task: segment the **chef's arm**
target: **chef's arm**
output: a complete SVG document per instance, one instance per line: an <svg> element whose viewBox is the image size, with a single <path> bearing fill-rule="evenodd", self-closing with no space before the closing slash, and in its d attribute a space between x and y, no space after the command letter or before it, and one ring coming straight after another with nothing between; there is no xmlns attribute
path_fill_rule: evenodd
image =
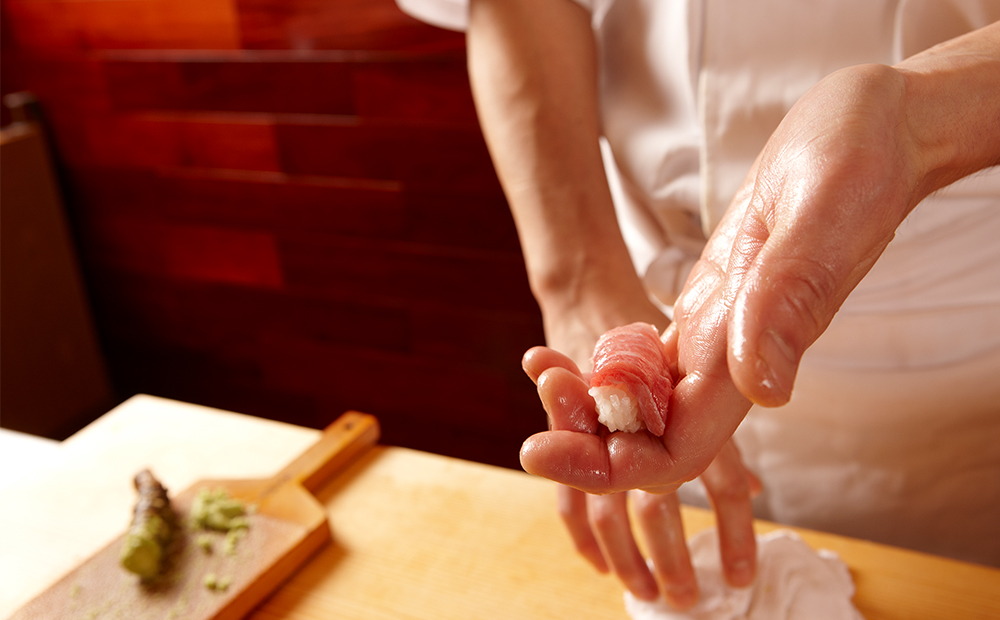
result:
<svg viewBox="0 0 1000 620"><path fill-rule="evenodd" d="M553 348L525 356L525 370L536 384L554 430L584 436L596 432L596 413L580 368L586 370L597 338L611 327L642 320L664 329L669 321L650 301L632 264L617 222L599 148L598 59L589 13L569 0L471 0L467 38L469 70L480 123L515 220L525 258L530 285L542 311L547 343ZM638 527L643 528L654 570L651 574L632 534L624 494L596 496L560 487L560 513L579 551L600 570L612 569L636 596L652 600L660 589L678 608L693 605L698 591L685 543L676 495L671 494L637 496ZM704 479L712 495L728 500L718 504L723 563L732 584L745 585L753 578L755 549L751 526L750 495L754 487L735 450L724 451L714 466L725 474ZM544 396L566 382L581 389L579 400L552 402Z"/></svg>
<svg viewBox="0 0 1000 620"><path fill-rule="evenodd" d="M800 359L807 347L819 337L850 292L870 268L907 214L930 193L972 173L1000 164L1000 21L910 57L893 67L870 65L847 68L828 77L796 104L763 151L756 176L747 180L754 187L750 205L756 217L743 219L732 247L741 249L739 261L727 253L717 258L728 266L729 290L737 290L729 326L729 370L740 392L759 404L778 405L788 401Z"/></svg>
<svg viewBox="0 0 1000 620"><path fill-rule="evenodd" d="M467 42L470 76L479 117L494 164L510 205L520 237L530 285L542 311L549 345L558 348L582 365L589 360L596 336L624 321L644 319L665 329L665 318L649 303L620 234L600 153L601 126L598 103L597 52L588 12L570 0L480 0L471 2ZM643 305L640 318L635 316L635 304Z"/></svg>
<svg viewBox="0 0 1000 620"><path fill-rule="evenodd" d="M903 61L895 66L905 80L909 131L918 149L921 180L916 189L915 198L918 202L930 193L963 177L988 167L1000 164L1000 20L991 25L946 42Z"/></svg>

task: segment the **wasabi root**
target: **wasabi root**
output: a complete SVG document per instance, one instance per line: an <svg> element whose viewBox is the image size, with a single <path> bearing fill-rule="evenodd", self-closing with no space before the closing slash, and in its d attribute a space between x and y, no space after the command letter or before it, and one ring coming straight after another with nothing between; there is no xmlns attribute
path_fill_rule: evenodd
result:
<svg viewBox="0 0 1000 620"><path fill-rule="evenodd" d="M123 567L147 580L154 579L161 573L168 549L176 529L176 517L170 505L166 490L153 476L148 470L142 470L135 476L134 483L138 496L131 525L125 537L120 557L120 561Z"/></svg>

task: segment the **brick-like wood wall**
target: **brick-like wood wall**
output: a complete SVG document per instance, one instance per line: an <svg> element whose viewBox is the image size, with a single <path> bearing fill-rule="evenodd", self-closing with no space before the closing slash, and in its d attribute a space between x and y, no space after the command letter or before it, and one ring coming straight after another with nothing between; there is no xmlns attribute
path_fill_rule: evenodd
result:
<svg viewBox="0 0 1000 620"><path fill-rule="evenodd" d="M50 125L107 361L120 397L143 392L320 428L346 409L361 409L381 417L385 442L513 467L521 440L546 424L532 385L520 370L520 354L543 339L538 311L528 289L516 233L478 127L465 68L464 37L416 22L399 11L391 0L3 0L2 92L26 89L36 94Z"/></svg>

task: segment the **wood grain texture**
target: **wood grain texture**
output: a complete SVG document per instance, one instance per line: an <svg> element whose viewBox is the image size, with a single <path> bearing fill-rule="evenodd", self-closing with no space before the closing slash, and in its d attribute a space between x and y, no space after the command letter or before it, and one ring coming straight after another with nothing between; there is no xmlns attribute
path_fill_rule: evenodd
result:
<svg viewBox="0 0 1000 620"><path fill-rule="evenodd" d="M129 57L118 53L104 65L112 105L119 110L199 110L241 112L298 113L337 115L351 115L355 113L351 80L351 63L325 61L321 59L300 61L293 55L270 56L248 55L231 55L221 58L216 54L202 53L197 56L175 61L168 56L164 59L144 60L148 54L125 60Z"/></svg>
<svg viewBox="0 0 1000 620"><path fill-rule="evenodd" d="M284 278L274 238L270 233L197 225L185 225L146 221L140 218L122 217L102 221L100 227L89 228L96 250L91 258L94 262L124 265L129 271L186 280L235 284L257 287L281 288Z"/></svg>
<svg viewBox="0 0 1000 620"><path fill-rule="evenodd" d="M366 406L385 420L386 434L399 444L517 467L517 450L525 434L544 428L545 416L519 362L522 351L542 341L541 318L527 285L518 237L478 126L466 69L464 35L427 26L400 12L393 0L209 0L194 7L189 0L4 0L2 91L29 88L37 93L49 124L105 356L119 394L153 393L318 427L346 408ZM469 402L442 402L433 386L449 373L482 385L462 388Z"/></svg>
<svg viewBox="0 0 1000 620"><path fill-rule="evenodd" d="M193 168L246 170L253 171L277 171L279 167L272 119L259 117L247 118L222 115L186 115L146 113L126 114L112 114L96 112L74 122L59 116L55 126L63 157L74 167L100 166L129 168L135 170L177 166Z"/></svg>
<svg viewBox="0 0 1000 620"><path fill-rule="evenodd" d="M385 121L330 118L321 122L281 122L275 127L282 169L290 174L301 174L376 179L394 179L413 186L445 186L455 189L500 189L483 137L478 129L448 124L420 124Z"/></svg>
<svg viewBox="0 0 1000 620"><path fill-rule="evenodd" d="M427 26L399 11L392 0L339 0L335 2L320 0L238 0L243 45L250 49L294 49L299 50L354 49L370 50L401 49L425 50L464 49L464 35Z"/></svg>
<svg viewBox="0 0 1000 620"><path fill-rule="evenodd" d="M377 446L317 492L332 527L333 541L248 617L257 620L409 618L413 620L523 618L626 618L621 585L613 576L597 574L575 551L557 513L555 485L527 474L389 446ZM57 447L61 454L43 471L0 489L0 525L23 536L0 538L0 574L8 588L0 589L0 616L6 616L22 593L35 594L126 526L133 493L119 473L151 465L171 488L183 488L201 478L269 477L317 439L318 431L140 395ZM796 529L812 548L834 550L847 564L858 588L854 601L867 620L986 620L1000 615L1000 571L858 540ZM685 507L682 512L688 536L715 523L709 511ZM70 533L53 505L72 509L78 528ZM775 529L775 524L755 522L759 533Z"/></svg>
<svg viewBox="0 0 1000 620"><path fill-rule="evenodd" d="M464 54L453 53L424 57L404 57L400 62L374 60L355 65L352 72L352 84L354 95L354 106L359 116L371 118L386 118L447 121L453 123L465 123L475 128L478 121L469 83Z"/></svg>
<svg viewBox="0 0 1000 620"><path fill-rule="evenodd" d="M613 577L596 574L574 551L555 510L555 489L551 483L522 474L404 450L377 448L321 493L335 527L336 545L325 550L255 614L255 618L336 616L340 618L399 617L447 619L492 618L625 618L621 586ZM833 549L847 564L858 586L854 602L867 620L993 619L1000 610L1000 602L995 595L1000 579L998 570L808 530L796 530L813 549ZM715 523L709 511L684 506L682 514L688 536ZM755 528L762 533L778 528L774 524L756 521Z"/></svg>
<svg viewBox="0 0 1000 620"><path fill-rule="evenodd" d="M88 49L144 48L185 49L190 48L233 49L239 47L238 17L232 0L6 0L8 17L16 23L11 29L18 47L40 49L63 48Z"/></svg>
<svg viewBox="0 0 1000 620"><path fill-rule="evenodd" d="M376 442L379 435L378 421L369 415L348 411L328 426L316 443L269 479L251 480L201 480L170 500L182 521L167 563L167 575L157 582L143 583L121 567L119 557L125 535L118 537L14 614L11 620L31 620L48 617L68 620L101 617L127 617L137 620L172 617L194 620L239 620L271 593L320 548L331 540L326 512L311 494ZM224 534L209 534L213 549L206 553L196 541L199 532L189 529L183 520L201 491L216 492L220 490L254 508L248 516L249 527L230 555L224 551ZM207 588L204 580L211 575L228 580L225 589Z"/></svg>
<svg viewBox="0 0 1000 620"><path fill-rule="evenodd" d="M516 257L505 254L465 249L445 249L414 244L361 242L355 239L303 234L283 235L280 242L285 276L289 286L311 290L335 290L354 295L376 292L386 299L425 301L435 301L457 307L489 308L523 312L530 311L534 303L526 284L518 281L517 276L524 272Z"/></svg>

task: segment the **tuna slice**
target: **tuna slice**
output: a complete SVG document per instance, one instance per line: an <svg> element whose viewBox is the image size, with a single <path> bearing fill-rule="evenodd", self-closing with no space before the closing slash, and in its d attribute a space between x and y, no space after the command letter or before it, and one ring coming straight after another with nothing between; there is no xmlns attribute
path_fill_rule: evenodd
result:
<svg viewBox="0 0 1000 620"><path fill-rule="evenodd" d="M610 330L601 337L595 346L590 393L596 400L600 422L613 431L620 430L635 432L645 427L652 435L663 436L673 384L666 353L655 326L643 323L634 323Z"/></svg>

